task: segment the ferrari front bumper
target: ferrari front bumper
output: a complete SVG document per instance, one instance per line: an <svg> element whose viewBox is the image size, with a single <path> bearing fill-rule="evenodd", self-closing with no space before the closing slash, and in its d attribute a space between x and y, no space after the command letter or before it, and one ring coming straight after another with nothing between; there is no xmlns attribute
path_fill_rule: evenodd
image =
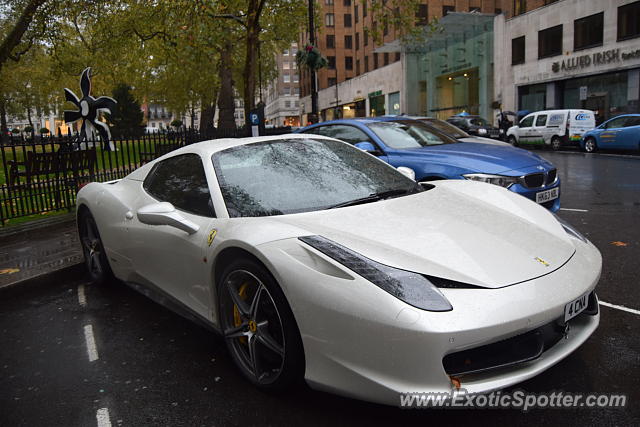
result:
<svg viewBox="0 0 640 427"><path fill-rule="evenodd" d="M520 284L494 289L440 289L453 306L453 311L436 313L416 309L399 300L322 254L296 240L282 240L260 246L290 304L300 331L304 347L306 367L305 378L312 387L351 397L392 405L399 405L401 393L450 392L454 386L442 363L447 355L484 346L521 335L563 318L565 305L584 294L593 292L600 276L601 256L593 245L575 240L576 253L564 266L547 275ZM588 315L583 313L571 320L565 336L534 359L508 366L460 376L461 387L470 393L485 392L506 387L533 377L557 363L579 347L595 330L599 322L599 314Z"/></svg>

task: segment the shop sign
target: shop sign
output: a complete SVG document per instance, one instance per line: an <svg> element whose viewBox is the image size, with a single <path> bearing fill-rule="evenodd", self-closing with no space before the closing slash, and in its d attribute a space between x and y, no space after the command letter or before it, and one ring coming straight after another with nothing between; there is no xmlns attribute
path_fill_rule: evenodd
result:
<svg viewBox="0 0 640 427"><path fill-rule="evenodd" d="M640 58L640 49L621 53L619 48L594 53L589 55L582 55L569 58L554 62L551 67L553 72L561 72L587 68L593 65L596 66L638 58Z"/></svg>

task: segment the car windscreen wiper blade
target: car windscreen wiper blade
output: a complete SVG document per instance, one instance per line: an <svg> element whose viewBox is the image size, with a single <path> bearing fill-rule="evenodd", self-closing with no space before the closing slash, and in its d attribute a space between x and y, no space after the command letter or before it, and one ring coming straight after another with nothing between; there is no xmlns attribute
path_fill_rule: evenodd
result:
<svg viewBox="0 0 640 427"><path fill-rule="evenodd" d="M410 192L419 191L414 189L395 189L377 193L373 193L367 196L333 205L327 209L331 209L362 204L377 201L392 197L406 194Z"/></svg>

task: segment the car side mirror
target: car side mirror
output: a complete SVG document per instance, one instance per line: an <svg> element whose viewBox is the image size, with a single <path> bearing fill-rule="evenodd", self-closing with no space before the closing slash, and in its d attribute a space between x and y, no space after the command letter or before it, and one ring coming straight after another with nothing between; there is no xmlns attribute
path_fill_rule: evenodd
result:
<svg viewBox="0 0 640 427"><path fill-rule="evenodd" d="M365 141L354 144L355 147L361 150L369 153L375 155L381 155L380 151L375 148L375 146L370 142Z"/></svg>
<svg viewBox="0 0 640 427"><path fill-rule="evenodd" d="M138 210L137 217L140 222L149 225L166 225L174 227L186 232L191 235L197 232L200 227L196 224L183 217L170 202L160 202L144 206Z"/></svg>
<svg viewBox="0 0 640 427"><path fill-rule="evenodd" d="M408 167L400 166L401 167L397 167L397 170L404 175L411 179L415 181L415 174L414 170Z"/></svg>

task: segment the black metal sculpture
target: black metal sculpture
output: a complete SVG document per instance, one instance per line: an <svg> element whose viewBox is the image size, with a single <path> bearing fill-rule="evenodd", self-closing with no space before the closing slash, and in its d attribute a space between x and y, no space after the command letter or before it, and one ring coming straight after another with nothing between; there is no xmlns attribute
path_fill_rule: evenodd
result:
<svg viewBox="0 0 640 427"><path fill-rule="evenodd" d="M83 98L79 99L68 87L64 89L66 100L74 104L79 109L75 111L64 110L64 121L69 124L81 119L82 123L80 131L79 143L95 140L96 134L96 130L103 142L103 148L108 151L113 150L110 140L110 132L107 124L99 120L99 112L106 111L113 114L117 101L110 97L104 96L94 98L91 94L91 67L87 67L82 73L80 81L80 86Z"/></svg>

